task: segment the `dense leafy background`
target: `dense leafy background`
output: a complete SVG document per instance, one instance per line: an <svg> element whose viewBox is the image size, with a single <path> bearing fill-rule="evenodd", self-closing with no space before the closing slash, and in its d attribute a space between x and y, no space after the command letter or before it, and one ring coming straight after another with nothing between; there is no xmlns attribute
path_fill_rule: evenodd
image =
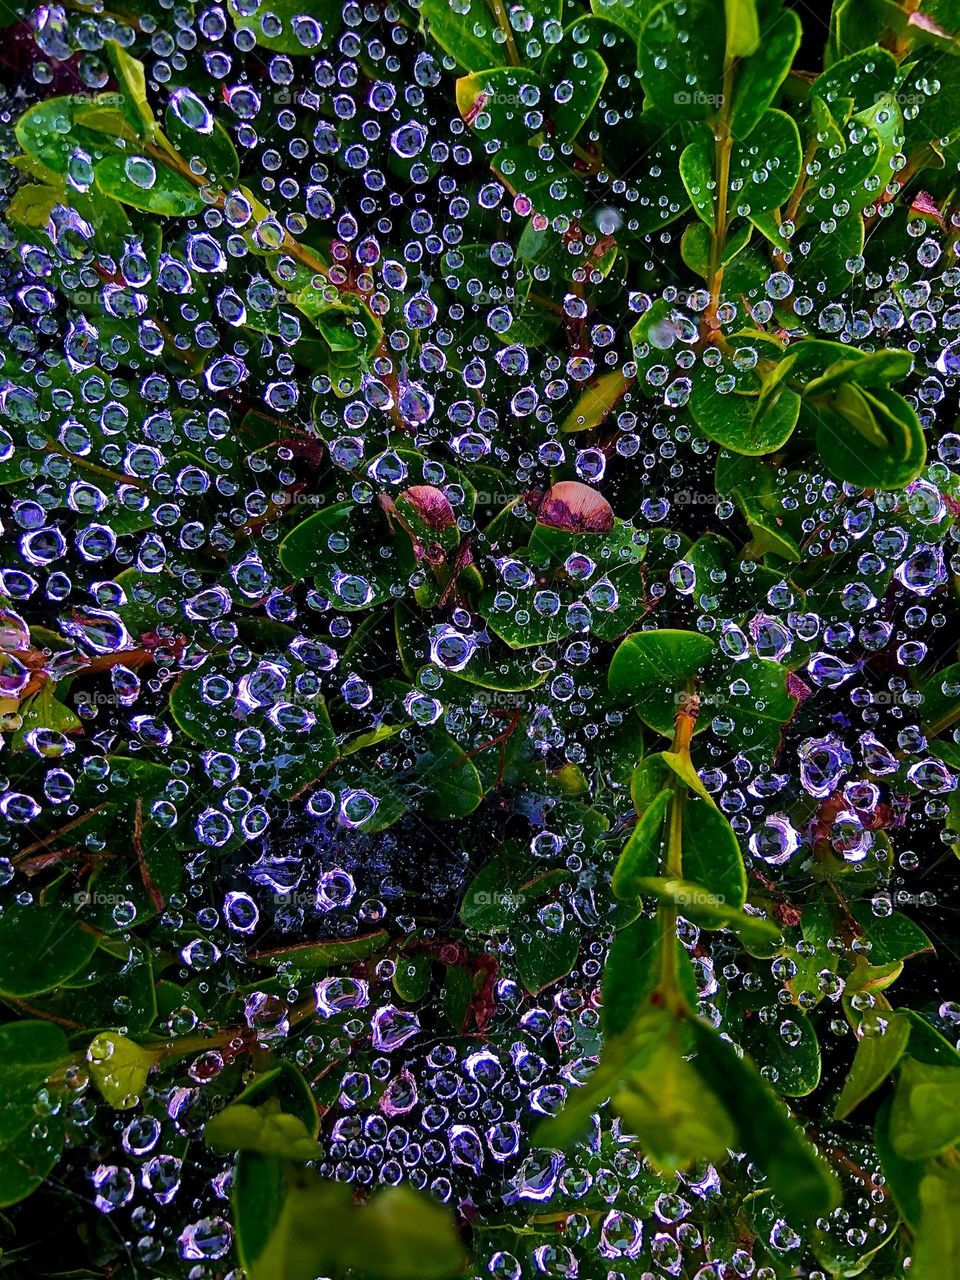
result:
<svg viewBox="0 0 960 1280"><path fill-rule="evenodd" d="M405 1280L409 1277L869 1276L948 1280L958 1269L960 1097L954 871L960 838L956 388L959 330L960 7L952 0L840 0L822 31L776 0L571 0L195 5L149 0L115 12L72 2L10 15L3 40L3 298L0 308L2 880L0 935L0 1270L16 1276Z"/></svg>

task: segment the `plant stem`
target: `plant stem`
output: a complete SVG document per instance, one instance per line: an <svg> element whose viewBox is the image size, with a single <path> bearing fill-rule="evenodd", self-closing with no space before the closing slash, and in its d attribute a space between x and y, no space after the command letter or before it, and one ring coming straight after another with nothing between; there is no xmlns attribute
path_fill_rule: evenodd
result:
<svg viewBox="0 0 960 1280"><path fill-rule="evenodd" d="M728 194L733 137L730 125L733 82L733 61L728 59L725 66L721 109L716 128L717 192L715 224L712 235L708 285L710 300L704 317L707 339L711 340L720 327L717 317L720 293L723 277L723 251L727 236L728 222Z"/></svg>
<svg viewBox="0 0 960 1280"><path fill-rule="evenodd" d="M660 938L660 977L657 990L663 1002L679 1014L686 1010L686 1001L680 989L677 959L677 937L678 915L676 906L662 901L657 908ZM683 879L682 849L683 812L686 800L686 787L679 777L674 776L671 781L673 794L668 821L667 854L664 869L665 875L671 879ZM690 692L676 714L672 752L690 761L690 746L699 708L699 699Z"/></svg>
<svg viewBox="0 0 960 1280"><path fill-rule="evenodd" d="M499 28L505 35L505 46L511 66L519 66L522 62L515 41L503 0L491 0L491 7Z"/></svg>

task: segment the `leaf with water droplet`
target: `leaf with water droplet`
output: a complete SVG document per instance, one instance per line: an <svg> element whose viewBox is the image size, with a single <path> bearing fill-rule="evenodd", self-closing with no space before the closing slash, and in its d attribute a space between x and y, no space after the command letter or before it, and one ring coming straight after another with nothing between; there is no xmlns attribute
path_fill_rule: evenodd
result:
<svg viewBox="0 0 960 1280"><path fill-rule="evenodd" d="M910 1034L910 1023L898 1013L884 1010L869 1010L864 1015L860 1026L856 1052L850 1070L845 1079L834 1113L835 1119L842 1120L877 1089L896 1067L905 1051Z"/></svg>
<svg viewBox="0 0 960 1280"><path fill-rule="evenodd" d="M771 1187L792 1218L803 1221L827 1214L839 1200L839 1186L832 1172L807 1141L750 1060L739 1056L733 1046L722 1039L718 1032L699 1018L691 1023L698 1053L694 1063L695 1070L716 1093L728 1109L737 1129L736 1148L745 1150L751 1159L763 1169Z"/></svg>
<svg viewBox="0 0 960 1280"><path fill-rule="evenodd" d="M29 1019L0 1026L0 1092L3 1098L0 1117L0 1207L6 1208L26 1198L44 1181L56 1164L63 1146L66 1124L65 1105L58 1086L48 1082L69 1060L69 1046L62 1030L48 1022ZM57 1105L39 1105L45 1089L55 1095Z"/></svg>
<svg viewBox="0 0 960 1280"><path fill-rule="evenodd" d="M141 181L131 179L131 161L138 159L129 155L117 154L105 156L96 166L95 175L98 190L133 208L160 216L181 217L191 216L201 211L205 206L199 187L161 163L140 156L144 175ZM152 170L152 180L147 176Z"/></svg>

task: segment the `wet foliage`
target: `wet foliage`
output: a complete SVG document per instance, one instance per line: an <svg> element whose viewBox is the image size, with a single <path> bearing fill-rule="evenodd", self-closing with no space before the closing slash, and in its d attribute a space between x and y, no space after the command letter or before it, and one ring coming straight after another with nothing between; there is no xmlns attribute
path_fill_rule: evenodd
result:
<svg viewBox="0 0 960 1280"><path fill-rule="evenodd" d="M69 3L7 13L2 56L0 367L0 1272L15 1278L604 1280L960 1276L960 992L953 899L960 834L960 719L957 378L960 373L960 5L954 0L838 0L822 34L778 0L379 0Z"/></svg>

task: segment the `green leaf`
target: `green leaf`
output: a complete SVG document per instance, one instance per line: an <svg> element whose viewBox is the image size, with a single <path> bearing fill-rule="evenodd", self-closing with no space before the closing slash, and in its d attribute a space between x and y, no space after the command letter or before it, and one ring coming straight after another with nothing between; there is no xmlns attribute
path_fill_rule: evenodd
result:
<svg viewBox="0 0 960 1280"><path fill-rule="evenodd" d="M763 114L775 99L791 68L801 40L802 33L800 20L794 11L788 9L780 11L769 25L765 22L762 38L756 51L738 65L731 114L731 128L735 137L743 139L754 129Z"/></svg>
<svg viewBox="0 0 960 1280"><path fill-rule="evenodd" d="M602 1008L604 1035L608 1040L624 1034L655 990L659 977L661 927L655 917L641 916L618 932L608 952L603 971ZM678 937L676 944L680 988L691 1007L696 1007L699 996L696 974L689 953Z"/></svg>
<svg viewBox="0 0 960 1280"><path fill-rule="evenodd" d="M734 143L731 155L729 209L740 217L749 217L763 214L779 207L789 199L800 177L802 161L802 147L798 128L792 117L777 109L767 109L749 134Z"/></svg>
<svg viewBox="0 0 960 1280"><path fill-rule="evenodd" d="M691 412L701 433L722 446L740 454L755 456L776 452L788 441L796 426L801 404L800 397L786 388L771 406L763 411L756 395L727 390L725 379L706 374L694 383L690 399Z"/></svg>
<svg viewBox="0 0 960 1280"><path fill-rule="evenodd" d="M393 978L393 986L400 998L409 1003L417 1003L425 996L432 979L432 965L430 957L426 952L409 955L402 955L398 958Z"/></svg>
<svg viewBox="0 0 960 1280"><path fill-rule="evenodd" d="M620 370L613 370L602 374L584 391L577 403L564 420L561 429L564 433L583 430L592 430L601 425L621 400L631 384Z"/></svg>
<svg viewBox="0 0 960 1280"><path fill-rule="evenodd" d="M914 357L909 351L892 349L878 352L853 352L831 363L822 374L806 383L803 389L803 395L811 395L826 391L845 382L849 382L866 389L887 388L891 382L898 381L908 376L914 367Z"/></svg>
<svg viewBox="0 0 960 1280"><path fill-rule="evenodd" d="M291 1062L281 1061L276 1066L260 1072L235 1099L235 1103L247 1105L269 1101L277 1103L281 1110L297 1118L311 1137L316 1138L319 1127L319 1117L316 1099L310 1086L298 1069Z"/></svg>
<svg viewBox="0 0 960 1280"><path fill-rule="evenodd" d="M853 113L869 110L884 94L893 90L898 71L897 61L887 49L873 44L833 63L815 79L809 93L832 107L844 99L851 99Z"/></svg>
<svg viewBox="0 0 960 1280"><path fill-rule="evenodd" d="M441 995L441 1003L446 1020L455 1033L462 1034L464 1030L474 992L472 975L467 968L455 964L448 967Z"/></svg>
<svg viewBox="0 0 960 1280"><path fill-rule="evenodd" d="M756 0L724 0L724 5L726 20L726 58L728 62L754 54L760 43L760 33L756 5Z"/></svg>
<svg viewBox="0 0 960 1280"><path fill-rule="evenodd" d="M922 1063L908 1056L900 1068L890 1116L890 1135L894 1152L904 1159L921 1160L941 1153L960 1141L960 1067Z"/></svg>
<svg viewBox="0 0 960 1280"><path fill-rule="evenodd" d="M288 1168L280 1157L252 1151L240 1151L237 1157L231 1196L231 1204L235 1246L240 1263L251 1280L294 1280L299 1274L300 1280L314 1280L317 1273L309 1270L311 1264L309 1238L299 1241L288 1239L289 1218L284 1218L285 1210L290 1209L286 1172ZM315 1218L310 1232L323 1225L314 1205ZM289 1268L286 1272L278 1271L278 1267Z"/></svg>
<svg viewBox="0 0 960 1280"><path fill-rule="evenodd" d="M673 905L683 917L705 929L712 930L730 929L746 943L764 944L777 942L782 935L781 928L762 917L749 915L729 905L701 885L690 881L673 878L646 877L637 881L637 890L640 895L649 895Z"/></svg>
<svg viewBox="0 0 960 1280"><path fill-rule="evenodd" d="M632 900L639 896L638 882L658 874L664 840L664 823L675 794L673 790L662 790L646 808L634 827L615 867L612 878L612 891L619 899Z"/></svg>
<svg viewBox="0 0 960 1280"><path fill-rule="evenodd" d="M635 1134L640 1147L660 1172L668 1176L699 1161L719 1161L736 1142L736 1133L728 1111L716 1093L708 1087L694 1066L685 1061L682 1025L672 1014L663 1008L654 1008L643 1016L649 1038L647 1052L621 1077L612 1093L612 1103L628 1131ZM630 1036L641 1034L631 1029Z"/></svg>
<svg viewBox="0 0 960 1280"><path fill-rule="evenodd" d="M0 1207L6 1208L29 1196L47 1177L59 1159L65 1136L66 1120L64 1100L59 1096L60 1088L48 1082L58 1069L66 1065L69 1055L67 1040L61 1029L47 1022L28 1019L0 1025L0 1193Z"/></svg>
<svg viewBox="0 0 960 1280"><path fill-rule="evenodd" d="M100 947L96 950L87 965L48 993L31 997L31 1007L53 1018L88 1029L115 1029L138 1035L147 1032L157 1017L157 1009L151 951L134 943L125 951L121 943L121 955L109 954Z"/></svg>
<svg viewBox="0 0 960 1280"><path fill-rule="evenodd" d="M170 711L177 725L192 739L216 750L232 750L235 734L246 725L256 727L265 737L264 755L250 766L266 787L289 800L326 770L336 757L336 742L325 704L320 697L312 698L308 707L298 708L278 697L275 713L270 716L262 705L252 706L241 700L237 687L245 672L235 669L220 655L214 655L202 666L186 672L181 676L170 695ZM296 695L294 674L289 672L285 696ZM284 704L290 713L289 723L275 714Z"/></svg>
<svg viewBox="0 0 960 1280"><path fill-rule="evenodd" d="M123 115L133 127L138 137L149 140L153 138L156 130L156 119L147 99L145 74L143 64L132 56L115 40L105 40L104 49L113 69L123 101L122 106Z"/></svg>
<svg viewBox="0 0 960 1280"><path fill-rule="evenodd" d="M886 1097L878 1108L873 1137L878 1158L895 1206L903 1219L912 1230L916 1231L920 1218L919 1184L926 1167L926 1163L906 1160L896 1154L892 1146L890 1136L890 1117L892 1098Z"/></svg>
<svg viewBox="0 0 960 1280"><path fill-rule="evenodd" d="M850 902L850 912L871 945L869 956L870 963L882 965L906 959L933 949L933 945L926 933L908 917L896 911L883 915L876 915L869 902Z"/></svg>
<svg viewBox="0 0 960 1280"><path fill-rule="evenodd" d="M429 749L417 757L417 779L424 790L419 805L426 816L438 821L451 821L464 817L477 808L483 797L483 788L479 774L473 760L465 757L464 749L445 731L436 727L430 735Z"/></svg>
<svg viewBox="0 0 960 1280"><path fill-rule="evenodd" d="M898 1011L910 1024L909 1052L911 1057L925 1064L954 1066L960 1068L960 1054L954 1045L943 1036L919 1013L911 1009L904 1008Z"/></svg>
<svg viewBox="0 0 960 1280"><path fill-rule="evenodd" d="M546 925L537 920L534 928L525 930L516 940L515 962L518 975L527 991L533 996L568 975L576 963L579 954L580 931L568 908L556 903L555 910L560 919L559 927L552 916Z"/></svg>
<svg viewBox="0 0 960 1280"><path fill-rule="evenodd" d="M633 41L639 44L644 21L652 6L650 0L591 0L591 8L594 14L605 18L623 29Z"/></svg>
<svg viewBox="0 0 960 1280"><path fill-rule="evenodd" d="M133 208L160 216L186 217L198 213L206 206L198 187L161 163L145 156L132 154L109 154L96 165L95 173L97 190Z"/></svg>
<svg viewBox="0 0 960 1280"><path fill-rule="evenodd" d="M575 63L562 67L566 77L574 86L573 95L566 101L558 101L554 92L550 91L553 102L548 102L545 109L553 124L556 137L564 142L572 142L595 110L608 74L606 63L597 51L589 48L581 51ZM548 58L545 68L548 81L556 65Z"/></svg>
<svg viewBox="0 0 960 1280"><path fill-rule="evenodd" d="M223 1152L252 1151L262 1154L280 1156L297 1161L322 1158L323 1150L297 1116L281 1111L278 1104L266 1104L260 1108L238 1103L227 1107L206 1121L204 1128L204 1138L207 1144Z"/></svg>
<svg viewBox="0 0 960 1280"><path fill-rule="evenodd" d="M695 211L709 229L714 232L716 225L716 201L717 180L714 174L713 150L705 141L697 140L688 145L680 156L679 169L685 188Z"/></svg>
<svg viewBox="0 0 960 1280"><path fill-rule="evenodd" d="M540 898L550 893L571 876L565 868L542 867L532 864L529 849L517 841L506 841L496 855L476 875L465 892L460 910L461 919L468 928L481 933L495 933L512 929L518 913Z"/></svg>
<svg viewBox="0 0 960 1280"><path fill-rule="evenodd" d="M196 172L202 175L205 184L230 192L238 184L240 166L238 155L229 134L219 122L214 121L209 132L200 132L189 127L171 107L167 107L164 124L166 135L182 159Z"/></svg>
<svg viewBox="0 0 960 1280"><path fill-rule="evenodd" d="M471 72L502 66L507 60L503 43L494 36L498 31L497 24L484 0L467 0L455 9L447 0L421 0L418 10L427 34L464 69Z"/></svg>
<svg viewBox="0 0 960 1280"><path fill-rule="evenodd" d="M763 1169L771 1188L782 1202L789 1217L803 1221L826 1215L838 1202L839 1190L835 1177L802 1135L797 1125L787 1114L752 1062L744 1058L708 1024L696 1018L690 1023L697 1053L693 1064L697 1073L716 1094L733 1119L737 1133L736 1149L744 1149L750 1158Z"/></svg>
<svg viewBox="0 0 960 1280"><path fill-rule="evenodd" d="M819 1043L813 1023L803 1011L791 1008L781 1011L772 1019L758 1016L748 994L747 1001L748 1007L739 1036L745 1049L756 1063L762 1063L767 1077L782 1097L801 1097L812 1093L820 1083L822 1062Z"/></svg>
<svg viewBox="0 0 960 1280"><path fill-rule="evenodd" d="M15 998L23 998L49 991L63 983L88 963L97 948L97 934L80 920L75 903L68 899L47 904L10 902L0 916L0 995Z"/></svg>
<svg viewBox="0 0 960 1280"><path fill-rule="evenodd" d="M912 1252L910 1272L911 1280L956 1280L960 1275L960 1172L954 1167L938 1164L929 1166L918 1188L920 1211Z"/></svg>
<svg viewBox="0 0 960 1280"><path fill-rule="evenodd" d="M253 0L228 0L228 9L237 31L249 31L255 35L258 47L275 52L296 55L314 54L331 43L340 27L341 11L335 0L313 0L308 4L303 0L263 0L258 4Z"/></svg>
<svg viewBox="0 0 960 1280"><path fill-rule="evenodd" d="M465 1259L461 1242L450 1212L430 1199L405 1186L389 1188L375 1193L367 1203L355 1210L353 1228L344 1232L338 1247L339 1267L343 1269L355 1268L358 1273L382 1280L448 1280L462 1271Z"/></svg>
<svg viewBox="0 0 960 1280"><path fill-rule="evenodd" d="M695 882L703 885L729 906L739 909L745 904L747 888L746 873L738 840L729 822L713 803L696 795L688 795L683 806L682 842L684 875Z"/></svg>
<svg viewBox="0 0 960 1280"><path fill-rule="evenodd" d="M901 488L919 476L925 463L926 453L924 438L915 410L896 392L881 389L870 392L850 389L845 397L836 392L829 404L813 404L813 418L816 424L816 446L824 465L838 478L862 487L888 489Z"/></svg>
<svg viewBox="0 0 960 1280"><path fill-rule="evenodd" d="M661 629L631 634L616 650L608 670L608 686L614 697L630 701L641 719L652 728L667 736L672 736L676 714L689 682L702 670L713 653L715 646L710 638L696 632Z"/></svg>
<svg viewBox="0 0 960 1280"><path fill-rule="evenodd" d="M736 749L755 761L768 761L775 757L780 747L783 727L792 718L797 706L797 698L787 691L787 672L782 665L771 660L756 658L750 655L730 664L719 658L712 664L704 680L709 709L715 712L712 724L714 731L736 744Z"/></svg>
<svg viewBox="0 0 960 1280"><path fill-rule="evenodd" d="M391 571L379 555L382 527L374 511L357 509L352 503L341 503L316 512L296 525L281 542L279 552L281 565L296 579L315 577L342 611L356 611L371 608L392 598L391 586L402 581L399 567Z"/></svg>
<svg viewBox="0 0 960 1280"><path fill-rule="evenodd" d="M723 8L711 0L666 0L652 10L643 27L639 49L639 61L645 98L670 120L700 120L718 115L722 100L726 26Z"/></svg>
<svg viewBox="0 0 960 1280"><path fill-rule="evenodd" d="M312 943L300 943L271 950L249 953L247 959L256 965L276 967L290 963L304 973L319 971L365 959L384 950L389 943L390 937L386 930L378 930L371 933L352 938Z"/></svg>
<svg viewBox="0 0 960 1280"><path fill-rule="evenodd" d="M18 119L15 129L17 141L27 155L40 162L50 176L66 174L72 158L78 149L87 152L94 161L116 151L120 145L116 139L90 129L76 123L77 107L72 97L55 97L37 103L26 110Z"/></svg>
<svg viewBox="0 0 960 1280"><path fill-rule="evenodd" d="M836 1120L842 1120L881 1085L896 1067L906 1048L910 1035L910 1022L899 1014L873 1010L866 1013L861 1021L856 1053L849 1073L846 1077L834 1112Z"/></svg>
<svg viewBox="0 0 960 1280"><path fill-rule="evenodd" d="M681 243L681 254L686 265L705 280L709 277L712 237L708 227L713 224L691 223L684 232ZM729 235L722 252L721 261L724 266L729 265L745 247L751 238L752 225L748 223L740 223Z"/></svg>
<svg viewBox="0 0 960 1280"><path fill-rule="evenodd" d="M87 1049L86 1058L91 1078L104 1099L113 1107L119 1110L131 1109L140 1103L149 1072L157 1061L157 1055L124 1036L114 1032L103 1032L93 1039Z"/></svg>

